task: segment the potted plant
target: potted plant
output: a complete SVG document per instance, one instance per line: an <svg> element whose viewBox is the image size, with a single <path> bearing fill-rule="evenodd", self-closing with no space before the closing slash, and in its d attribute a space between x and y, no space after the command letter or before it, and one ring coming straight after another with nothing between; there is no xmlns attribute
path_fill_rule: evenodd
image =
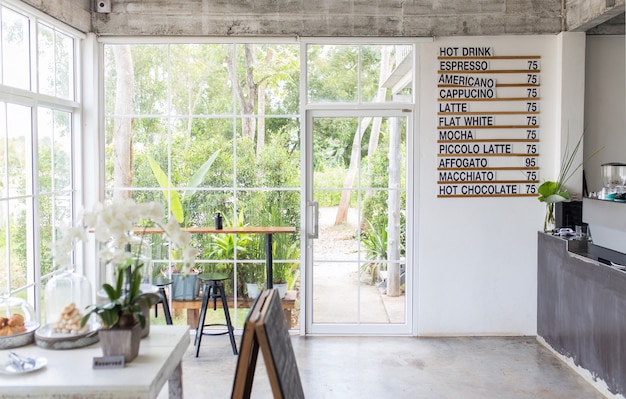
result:
<svg viewBox="0 0 626 399"><path fill-rule="evenodd" d="M285 237L282 239L277 239L273 244L274 259L278 259L274 263L272 271L273 279L273 286L278 290L281 300L286 294L287 290L292 289L299 275L299 263L290 261L297 259L300 253L297 241L290 244Z"/></svg>
<svg viewBox="0 0 626 399"><path fill-rule="evenodd" d="M106 339L102 339L102 330L119 330L120 334L133 336L132 330L137 326L140 332L149 319L145 317L150 307L150 294L141 291L142 272L151 260L141 254L145 246L145 232L148 227L137 228L142 224L155 225L161 229L173 248L182 251L183 272L189 272L199 251L190 246L191 237L189 233L181 230L177 221L173 218L163 225L160 221L164 214L164 207L157 202L137 203L131 199L125 199L103 204L96 204L92 210L84 213L77 226L69 226L62 228L61 239L56 243L55 258L58 262L69 261L69 257L63 259L73 248L76 242L85 238L88 232L93 233L96 241L101 244L100 259L105 266L114 270L115 282L105 282L102 286L107 302L88 306L88 312L81 321L83 326L92 314L99 315L104 327L99 331L103 345L103 352L111 354L106 347ZM126 358L128 362L135 357L131 353ZM131 345L121 345L117 346L130 349Z"/></svg>
<svg viewBox="0 0 626 399"><path fill-rule="evenodd" d="M244 276L246 283L247 294L249 298L254 299L259 295L260 291L264 288L265 276L265 266L257 264L251 264L244 266L246 268Z"/></svg>
<svg viewBox="0 0 626 399"><path fill-rule="evenodd" d="M89 310L81 320L81 328L88 322L92 314L98 315L102 321L105 328L98 331L104 356L124 355L126 362L130 362L137 356L143 328L146 326L146 308L150 308L151 304L159 299L155 293L144 293L140 290L142 277L141 272L145 262L140 257L135 260L131 259L119 267L115 287L105 282L102 287L108 297L109 303L90 305Z"/></svg>
<svg viewBox="0 0 626 399"><path fill-rule="evenodd" d="M565 185L570 178L583 166L583 161L572 169L575 158L580 148L584 134L579 139L569 155L568 152L570 143L566 143L565 149L561 163L561 167L556 181L546 181L538 187L539 201L546 203L546 213L544 221L544 232L550 233L555 229L556 225L554 210L554 204L560 202L569 201L570 197L569 193ZM597 150L586 159L589 159L601 150Z"/></svg>
<svg viewBox="0 0 626 399"><path fill-rule="evenodd" d="M196 269L192 269L188 271L184 271L179 269L178 265L174 265L162 271L162 273L166 278L168 273L167 269L171 269L172 283L172 292L171 296L173 300L182 301L189 301L194 300L199 296L200 281L197 277L200 271Z"/></svg>

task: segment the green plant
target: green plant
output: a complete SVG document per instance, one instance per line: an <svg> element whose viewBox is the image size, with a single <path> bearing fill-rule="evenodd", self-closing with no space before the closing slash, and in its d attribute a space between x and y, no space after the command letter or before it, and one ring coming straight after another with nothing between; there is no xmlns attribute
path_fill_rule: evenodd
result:
<svg viewBox="0 0 626 399"><path fill-rule="evenodd" d="M81 320L81 328L89 321L92 314L98 315L107 328L130 328L139 322L142 328L145 326L146 320L143 310L146 306L149 308L151 304L151 297L155 294L149 293L143 293L140 291L141 279L141 270L144 264L141 258L132 259L131 257L125 264L118 266L116 283L115 287L107 283L102 286L107 295L109 302L105 304L95 304L90 306L88 311Z"/></svg>
<svg viewBox="0 0 626 399"><path fill-rule="evenodd" d="M110 303L93 305L81 321L82 327L93 313L99 315L108 328L116 327L127 328L139 322L144 327L146 318L141 312L145 301L149 305L149 295L140 292L141 278L141 270L147 259L141 255L146 227L142 227L142 235L136 235L137 225L149 222L158 226L169 239L172 248L181 250L184 270L188 271L194 264L197 250L190 246L191 236L188 232L182 231L178 222L172 218L166 223L159 222L164 213L164 207L158 202L138 203L131 199L124 199L105 204L97 203L92 210L83 212L79 224L75 226L66 226L62 228L62 236L56 243L54 250L55 260L60 264L69 264L69 254L73 252L76 241L85 239L88 232L92 232L96 241L100 243L103 249L99 253L100 260L107 266L115 269L115 287L108 283L102 285L109 299ZM136 252L132 253L134 247Z"/></svg>
<svg viewBox="0 0 626 399"><path fill-rule="evenodd" d="M248 255L248 247L252 240L251 234L217 234L211 237L208 247L208 259L230 261L234 260L236 255L236 259L246 259ZM230 220L224 216L224 227L241 227L245 225L244 220L244 213L240 210L239 215ZM239 292L243 292L243 287L245 284L245 268L238 265L234 265L237 269L237 278L238 284L237 288ZM230 270L220 270L229 274L233 272L231 268ZM231 288L227 286L227 291ZM221 268L227 269L225 266ZM230 279L228 284L231 284Z"/></svg>
<svg viewBox="0 0 626 399"><path fill-rule="evenodd" d="M285 239L280 239L277 234L277 240L273 242L273 248L274 258L278 260L273 264L273 282L279 284L288 284L288 289L292 289L299 276L299 262L289 262L289 260L293 260L298 258L300 254L298 242L288 244Z"/></svg>
<svg viewBox="0 0 626 399"><path fill-rule="evenodd" d="M387 228L387 220L385 215L378 215L371 221L367 221L367 227L362 236L361 242L364 247L367 259L374 260L365 264L362 269L364 271L369 270L371 277L371 282L374 283L378 277L378 272L381 266L381 262L376 262L375 260L383 260L387 259L387 241L388 237Z"/></svg>
<svg viewBox="0 0 626 399"><path fill-rule="evenodd" d="M568 154L569 144L569 139L566 145L561 164L560 172L556 181L546 181L538 187L539 201L549 203L568 201L570 198L568 190L564 186L577 170L581 168L583 164L582 162L572 170L573 162L582 142L583 136L582 134L581 136L570 154Z"/></svg>
<svg viewBox="0 0 626 399"><path fill-rule="evenodd" d="M169 178L165 173L157 162L153 158L148 156L148 160L153 173L161 188L164 196L170 208L171 212L179 223L185 226L187 221L185 215L185 205L190 201L194 194L198 191L198 187L204 180L213 163L221 151L217 149L208 160L204 162L196 172L190 179L185 190L181 196L177 191L172 189L173 186Z"/></svg>

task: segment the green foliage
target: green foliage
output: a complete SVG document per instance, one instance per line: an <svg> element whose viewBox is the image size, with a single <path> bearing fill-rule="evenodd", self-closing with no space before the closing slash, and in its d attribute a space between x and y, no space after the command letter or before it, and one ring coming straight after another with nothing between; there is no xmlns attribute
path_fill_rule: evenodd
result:
<svg viewBox="0 0 626 399"><path fill-rule="evenodd" d="M388 236L387 231L387 221L385 216L379 215L372 220L374 221L367 221L367 228L364 232L361 242L364 246L367 259L374 260L387 260L387 240Z"/></svg>
<svg viewBox="0 0 626 399"><path fill-rule="evenodd" d="M198 190L198 186L203 182L213 163L219 154L218 149L209 159L205 161L187 183L186 189L180 197L178 192L173 189L172 183L167 175L163 171L159 165L152 157L148 157L151 168L162 190L164 196L169 206L170 210L180 225L187 226L185 216L185 208L191 200L193 196Z"/></svg>
<svg viewBox="0 0 626 399"><path fill-rule="evenodd" d="M369 271L371 278L371 282L374 283L378 277L378 272L383 264L378 261L387 259L387 240L388 236L387 229L387 217L384 215L378 215L371 221L366 221L367 227L361 237L361 242L365 250L366 258L373 261L363 265L362 271Z"/></svg>
<svg viewBox="0 0 626 399"><path fill-rule="evenodd" d="M315 200L319 202L319 207L328 207L337 206L339 203L341 195L341 191L337 190L324 190L319 188L333 188L342 187L344 182L345 178L347 172L345 168L335 167L333 168L327 168L323 171L318 172L314 172L314 185L316 189L315 194Z"/></svg>
<svg viewBox="0 0 626 399"><path fill-rule="evenodd" d="M568 155L569 149L569 135L565 148L557 181L546 181L538 187L539 201L543 202L552 203L566 201L570 200L569 193L565 188L565 185L570 178L583 166L583 161L575 167L573 167L573 163L583 141L584 134L583 133L570 153ZM597 150L586 159L588 159L596 155L601 150Z"/></svg>

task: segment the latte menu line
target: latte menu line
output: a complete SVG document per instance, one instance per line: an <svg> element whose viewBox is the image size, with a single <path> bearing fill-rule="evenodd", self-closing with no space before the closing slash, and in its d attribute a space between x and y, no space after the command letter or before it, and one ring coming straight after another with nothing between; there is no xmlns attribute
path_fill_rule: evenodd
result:
<svg viewBox="0 0 626 399"><path fill-rule="evenodd" d="M438 197L503 197L536 196L539 179L538 158L539 154L540 74L540 55L523 55L495 56L493 47L440 47L438 58L438 104L437 143L438 147L437 168Z"/></svg>

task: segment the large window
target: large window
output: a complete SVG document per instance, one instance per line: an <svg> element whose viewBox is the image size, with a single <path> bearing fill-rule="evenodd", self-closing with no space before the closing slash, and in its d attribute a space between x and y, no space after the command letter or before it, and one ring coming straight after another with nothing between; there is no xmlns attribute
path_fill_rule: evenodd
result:
<svg viewBox="0 0 626 399"><path fill-rule="evenodd" d="M215 214L223 214L225 226L300 226L300 173L299 45L273 44L206 44L106 44L104 51L105 66L106 154L105 177L107 198L133 198L137 201L160 201L184 227L213 227ZM247 283L259 284L265 281L264 235L196 235L192 238L200 253L196 266L199 272L219 271L228 273L231 277L226 286L227 294L237 301L248 296ZM297 285L300 253L299 234L274 236L274 278L285 280L291 290ZM156 237L152 237L153 274L170 276L176 272L180 257ZM241 326L246 313L234 313L235 322Z"/></svg>
<svg viewBox="0 0 626 399"><path fill-rule="evenodd" d="M77 81L75 71L79 38L43 15L26 10L9 8L0 2L1 37L0 42L1 71L0 76L0 269L0 291L26 298L41 313L41 287L57 268L51 257L51 248L58 225L71 221L76 186L73 176L73 149L74 121L79 108L76 96Z"/></svg>

